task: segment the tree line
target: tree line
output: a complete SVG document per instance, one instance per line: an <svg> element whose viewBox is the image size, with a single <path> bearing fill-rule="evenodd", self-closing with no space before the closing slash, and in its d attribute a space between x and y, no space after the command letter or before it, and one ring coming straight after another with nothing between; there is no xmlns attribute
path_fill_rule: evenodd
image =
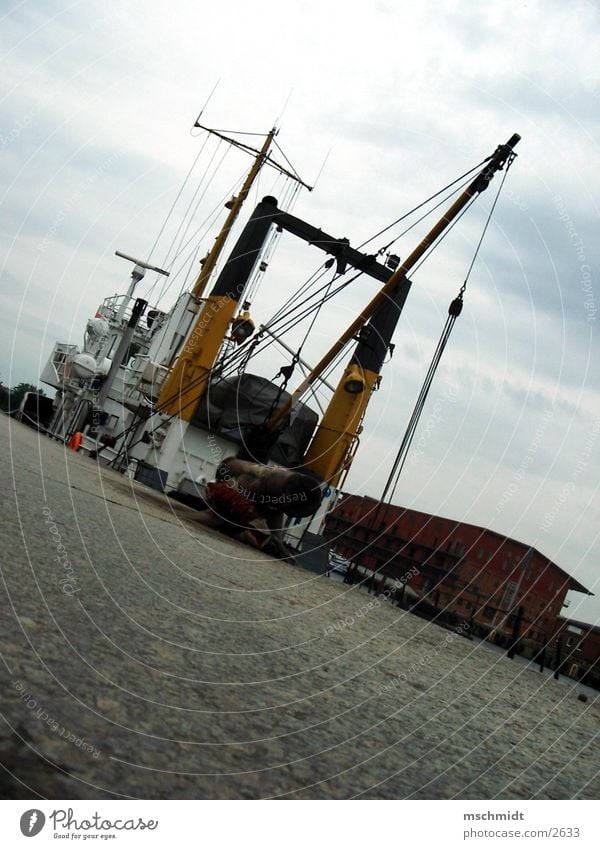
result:
<svg viewBox="0 0 600 849"><path fill-rule="evenodd" d="M22 400L27 392L34 392L45 397L44 391L33 385L26 382L22 382L13 387L6 387L0 380L0 410L11 413L18 410Z"/></svg>

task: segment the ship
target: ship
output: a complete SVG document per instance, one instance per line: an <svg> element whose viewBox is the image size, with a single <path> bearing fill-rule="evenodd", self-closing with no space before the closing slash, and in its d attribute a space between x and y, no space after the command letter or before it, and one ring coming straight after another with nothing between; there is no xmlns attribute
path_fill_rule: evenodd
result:
<svg viewBox="0 0 600 849"><path fill-rule="evenodd" d="M239 215L262 168L275 167L301 187L311 188L291 169L278 163L270 152L278 130L272 129L253 153L253 161L239 193L226 203L227 216L217 237L201 263L194 283L167 311L140 295L147 272L166 277L170 271L120 251L116 255L133 266L127 292L105 298L86 325L81 345L57 341L39 379L56 391L52 412L44 429L50 437L155 489L198 508L200 519L224 528L245 541L286 557L309 528L317 531L342 488L358 449L369 400L382 386L382 371L394 345L393 337L411 287L410 272L434 250L450 228L501 171L507 172L516 155L517 133L446 189L450 205L404 260L388 251L366 252L296 216L273 196L265 195L249 215L225 261L220 261ZM267 272L279 237L284 233L306 243L325 255L311 287L306 284L276 314L277 321L259 320L251 312L250 291ZM305 360L313 319L353 279L365 275L375 280L380 289L313 366ZM287 357L274 380L263 377L252 368L258 354L273 345ZM307 333L299 347L288 345L282 316L293 323L307 321ZM439 191L430 199L439 208ZM325 272L331 277L324 285L319 282ZM195 122L206 133L218 132Z"/></svg>

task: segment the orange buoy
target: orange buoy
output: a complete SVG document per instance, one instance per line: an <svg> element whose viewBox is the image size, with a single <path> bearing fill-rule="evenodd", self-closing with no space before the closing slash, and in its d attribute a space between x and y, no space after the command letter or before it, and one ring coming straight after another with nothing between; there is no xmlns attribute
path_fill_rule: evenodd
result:
<svg viewBox="0 0 600 849"><path fill-rule="evenodd" d="M80 432L75 432L69 442L68 445L69 448L74 451L78 451L81 444L84 435Z"/></svg>

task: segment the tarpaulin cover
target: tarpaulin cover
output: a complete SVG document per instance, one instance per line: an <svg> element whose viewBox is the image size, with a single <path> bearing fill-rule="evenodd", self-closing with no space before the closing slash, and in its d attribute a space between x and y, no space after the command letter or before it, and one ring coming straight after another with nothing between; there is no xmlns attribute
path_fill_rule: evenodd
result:
<svg viewBox="0 0 600 849"><path fill-rule="evenodd" d="M289 393L282 392L274 409L273 404L278 399L279 386L260 376L245 374L213 381L198 405L191 421L192 425L213 431L240 444L244 444L244 435L250 428L263 425L275 409L289 398ZM318 415L304 404L298 402L291 417L292 421L283 431L277 442L269 451L269 461L289 468L300 465L318 421Z"/></svg>

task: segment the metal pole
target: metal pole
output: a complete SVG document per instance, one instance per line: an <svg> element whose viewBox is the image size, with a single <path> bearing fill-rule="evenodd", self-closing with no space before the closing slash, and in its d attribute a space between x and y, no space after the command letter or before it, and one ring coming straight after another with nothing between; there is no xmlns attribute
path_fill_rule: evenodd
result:
<svg viewBox="0 0 600 849"><path fill-rule="evenodd" d="M140 319L148 304L148 302L142 299L136 299L131 315L116 352L113 359L109 372L102 385L99 392L97 406L102 407L107 398L111 388L135 333L136 328Z"/></svg>
<svg viewBox="0 0 600 849"><path fill-rule="evenodd" d="M238 216L243 204L258 173L265 161L272 142L277 132L275 127L267 134L266 139L251 168L237 197L233 198L228 215L211 249L203 261L200 273L191 291L194 296L198 298L202 297L207 284L219 258L230 231Z"/></svg>
<svg viewBox="0 0 600 849"><path fill-rule="evenodd" d="M239 237L227 262L221 271L210 294L206 299L198 316L175 363L163 383L157 405L160 411L190 421L205 390L220 348L228 331L239 301L266 240L277 211L277 200L267 195L257 206Z"/></svg>

